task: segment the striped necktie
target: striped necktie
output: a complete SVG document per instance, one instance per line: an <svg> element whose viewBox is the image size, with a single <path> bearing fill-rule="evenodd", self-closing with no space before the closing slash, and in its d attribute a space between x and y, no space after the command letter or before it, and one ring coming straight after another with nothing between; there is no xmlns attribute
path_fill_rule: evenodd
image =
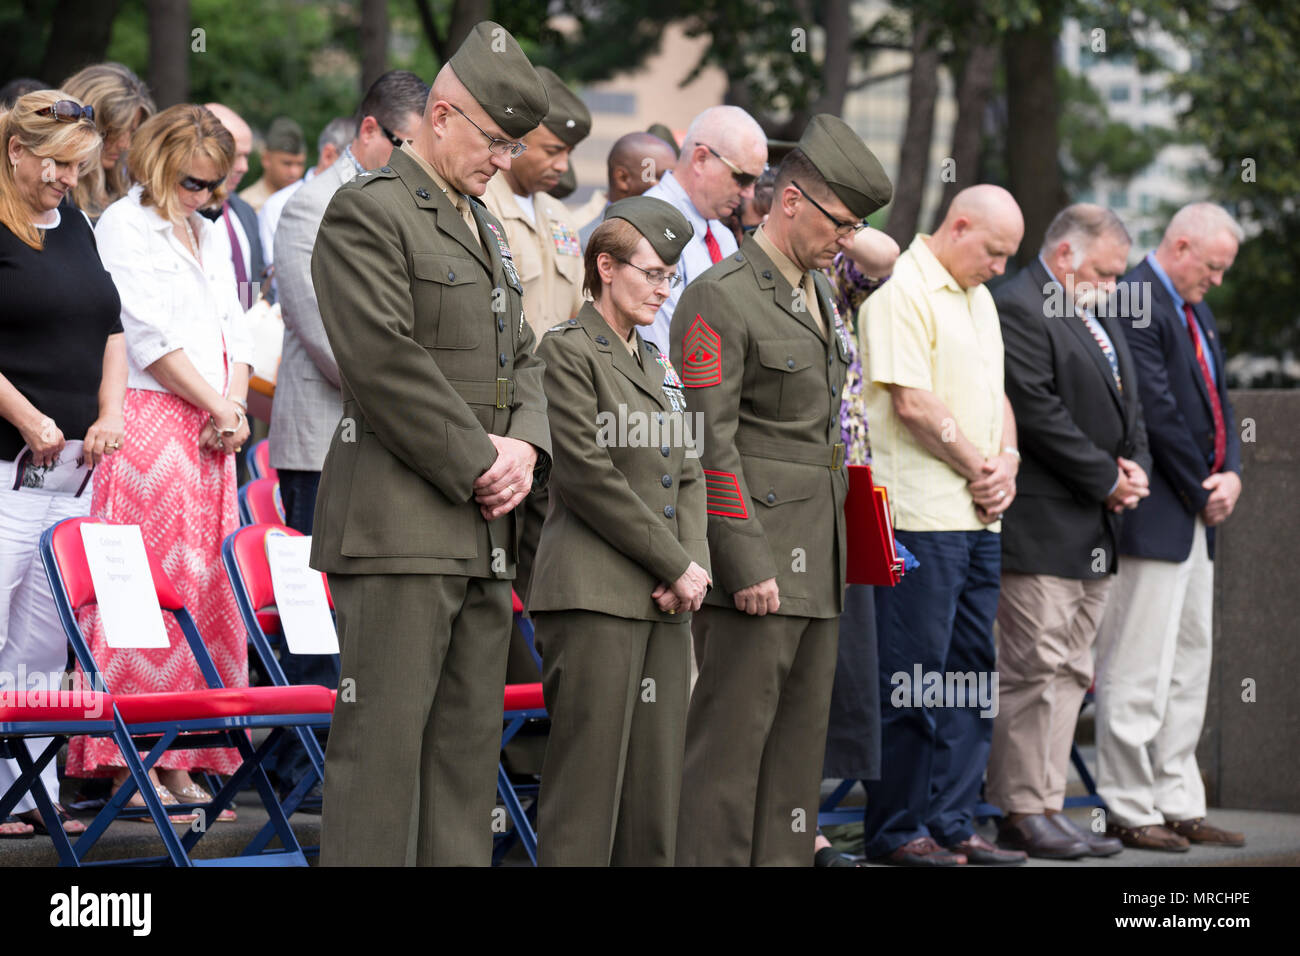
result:
<svg viewBox="0 0 1300 956"><path fill-rule="evenodd" d="M1119 370L1117 355L1112 344L1107 338L1097 320L1085 311L1079 310L1075 313L1083 320L1091 335L1107 359L1118 390L1122 393L1123 387Z"/></svg>

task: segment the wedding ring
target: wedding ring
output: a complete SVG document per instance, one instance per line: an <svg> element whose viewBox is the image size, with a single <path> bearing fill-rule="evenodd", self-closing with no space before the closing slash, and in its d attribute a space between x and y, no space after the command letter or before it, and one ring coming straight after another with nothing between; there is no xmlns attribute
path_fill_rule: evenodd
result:
<svg viewBox="0 0 1300 956"><path fill-rule="evenodd" d="M1006 495L1005 490L999 490L997 493L996 498L999 500L1003 499Z"/></svg>
<svg viewBox="0 0 1300 956"><path fill-rule="evenodd" d="M509 495L513 496L516 493L512 485L508 485L506 489Z"/></svg>
<svg viewBox="0 0 1300 956"><path fill-rule="evenodd" d="M120 449L121 445L121 441L115 441L111 442L107 442L105 447L109 449L116 450Z"/></svg>

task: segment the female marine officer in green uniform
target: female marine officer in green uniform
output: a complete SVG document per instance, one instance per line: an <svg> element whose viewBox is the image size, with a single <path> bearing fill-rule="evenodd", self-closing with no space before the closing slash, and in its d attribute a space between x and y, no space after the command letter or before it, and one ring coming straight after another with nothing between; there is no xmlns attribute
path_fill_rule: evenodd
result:
<svg viewBox="0 0 1300 956"><path fill-rule="evenodd" d="M542 657L545 698L552 721L539 796L539 861L544 865L673 865L689 689L690 613L699 608L709 583L706 502L702 470L686 421L682 384L667 357L638 335L635 327L650 325L677 277L673 267L694 230L678 210L657 198L637 197L614 202L590 239L585 256L584 291L592 296L576 317L547 331L537 351L546 363L545 382L553 448L550 507L541 534L528 600Z"/></svg>

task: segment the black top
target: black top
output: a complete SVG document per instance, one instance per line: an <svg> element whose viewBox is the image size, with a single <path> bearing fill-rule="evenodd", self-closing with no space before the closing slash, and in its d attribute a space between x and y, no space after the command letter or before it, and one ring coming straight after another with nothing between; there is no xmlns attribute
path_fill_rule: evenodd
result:
<svg viewBox="0 0 1300 956"><path fill-rule="evenodd" d="M25 244L7 228L0 224L0 372L40 411L54 420L67 440L81 440L98 415L98 395L107 336L122 332L119 296L111 278L101 264L91 228L77 208L66 204L59 207L60 225L46 230L44 248L38 252ZM14 460L25 443L19 431L8 421L0 417L0 459Z"/></svg>

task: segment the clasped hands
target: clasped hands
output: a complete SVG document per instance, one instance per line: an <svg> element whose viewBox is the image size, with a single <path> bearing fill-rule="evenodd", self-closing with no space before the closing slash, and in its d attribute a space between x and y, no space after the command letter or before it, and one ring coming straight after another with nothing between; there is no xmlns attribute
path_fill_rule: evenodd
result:
<svg viewBox="0 0 1300 956"><path fill-rule="evenodd" d="M1118 472L1118 483L1105 502L1107 509L1115 513L1122 513L1123 510L1136 508L1140 500L1150 495L1149 478L1143 469L1135 462L1121 456L1117 458Z"/></svg>
<svg viewBox="0 0 1300 956"><path fill-rule="evenodd" d="M534 446L526 442L489 433L488 437L497 450L497 456L491 467L474 482L474 497L485 520L491 521L508 513L522 503L530 491L538 452Z"/></svg>
<svg viewBox="0 0 1300 956"><path fill-rule="evenodd" d="M250 430L246 416L240 406L232 400L227 400L219 413L210 414L199 435L198 442L200 448L227 455L240 451L250 435Z"/></svg>
<svg viewBox="0 0 1300 956"><path fill-rule="evenodd" d="M990 524L1000 519L1015 498L1016 492L1016 477L1020 462L1011 454L1003 453L983 461L979 475L967 482L979 520L985 524Z"/></svg>
<svg viewBox="0 0 1300 956"><path fill-rule="evenodd" d="M673 614L684 612L693 612L699 610L710 583L707 572L695 562L691 561L686 570L671 586L660 582L651 595L661 611Z"/></svg>

